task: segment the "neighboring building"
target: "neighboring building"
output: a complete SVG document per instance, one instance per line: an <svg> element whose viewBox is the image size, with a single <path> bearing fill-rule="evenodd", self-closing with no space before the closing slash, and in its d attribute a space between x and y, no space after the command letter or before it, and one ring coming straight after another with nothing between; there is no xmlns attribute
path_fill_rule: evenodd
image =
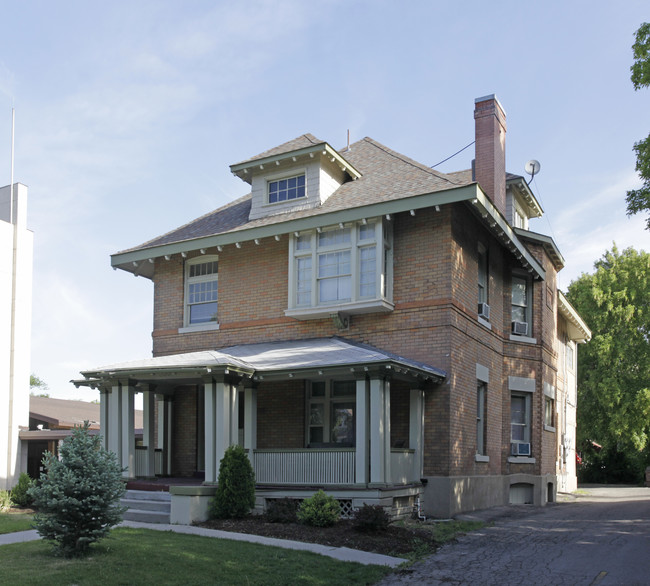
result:
<svg viewBox="0 0 650 586"><path fill-rule="evenodd" d="M494 95L475 100L476 154L474 169L445 175L365 138L340 151L308 134L232 166L232 172L251 185L252 193L147 243L113 255L112 266L154 281L153 358L86 371L76 384L101 390L101 424L106 443L129 469L148 477L154 472L153 449L161 449L169 476L205 475L205 484L215 484L220 460L229 444L240 443L247 449L256 473L258 509L268 500L288 496L304 498L322 487L339 499L346 513L365 502L391 506L395 515L408 514L418 503L426 515L449 517L460 512L509 503L545 503L554 500L559 481L570 489L575 483L575 471L566 458L575 445L575 343L589 339L589 331L557 289L557 273L565 263L551 238L529 231L529 219L543 215L540 206L523 177L505 173L505 113ZM134 466L133 401L135 392L144 394L144 443L148 451L144 470ZM571 348L573 371L563 362ZM190 520L200 515L189 511L183 518Z"/></svg>
<svg viewBox="0 0 650 586"><path fill-rule="evenodd" d="M0 188L0 490L11 489L16 482L26 459L25 448L19 440L19 429L28 425L28 406L29 396L32 293L33 234L26 226L27 198L27 186L18 183Z"/></svg>
<svg viewBox="0 0 650 586"><path fill-rule="evenodd" d="M99 433L100 423L100 404L85 401L58 399L40 396L29 396L29 430L20 430L20 438L23 446L27 446L27 458L23 465L30 476L35 479L39 477L43 470L42 461L46 451L58 456L60 443L66 438L70 436L74 427L83 425L88 420L90 433L94 435ZM141 439L142 415L142 410L135 410L134 421L136 438Z"/></svg>

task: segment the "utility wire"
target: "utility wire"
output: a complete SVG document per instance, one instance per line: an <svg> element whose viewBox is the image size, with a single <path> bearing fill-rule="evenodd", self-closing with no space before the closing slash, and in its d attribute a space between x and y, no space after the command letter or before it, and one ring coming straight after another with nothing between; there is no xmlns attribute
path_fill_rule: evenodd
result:
<svg viewBox="0 0 650 586"><path fill-rule="evenodd" d="M455 153L443 160L436 164L430 167L432 168L432 169L438 166L454 157L462 152L474 144L475 144L475 141L473 141Z"/></svg>

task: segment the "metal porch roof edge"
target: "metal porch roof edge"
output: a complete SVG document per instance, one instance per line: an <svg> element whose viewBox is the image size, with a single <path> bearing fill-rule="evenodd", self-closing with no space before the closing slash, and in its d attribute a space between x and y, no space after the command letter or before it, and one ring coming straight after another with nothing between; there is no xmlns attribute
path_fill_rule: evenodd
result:
<svg viewBox="0 0 650 586"><path fill-rule="evenodd" d="M444 380L448 373L438 368L366 345L334 337L239 345L226 348L219 351L207 351L172 355L112 365L80 372L86 378L70 381L77 386L91 386L101 384L105 379L136 378L156 373L206 375L231 368L246 375L274 376L293 373L356 367L369 367L388 366L417 372L439 381Z"/></svg>

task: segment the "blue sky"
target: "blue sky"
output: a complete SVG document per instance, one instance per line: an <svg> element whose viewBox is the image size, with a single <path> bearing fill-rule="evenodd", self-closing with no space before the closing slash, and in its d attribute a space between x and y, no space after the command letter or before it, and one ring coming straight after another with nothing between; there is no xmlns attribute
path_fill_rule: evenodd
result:
<svg viewBox="0 0 650 586"><path fill-rule="evenodd" d="M647 0L618 2L459 2L359 0L194 1L26 2L3 6L3 33L0 37L0 185L10 183L11 107L16 109L15 180L29 186L29 225L35 232L32 371L49 383L51 397L96 399L95 391L77 390L67 382L87 368L151 355L152 285L148 280L110 269L110 254L148 240L245 194L248 186L230 174L228 166L309 131L337 148L345 146L348 128L353 142L367 135L422 163L433 165L473 141L473 99L496 92L507 113L507 170L522 174L527 160L538 159L542 167L532 186L547 214L530 228L553 236L568 264L560 275L563 290L613 245L650 249L650 238L642 217L626 218L624 192L639 185L632 145L650 132L650 90L635 92L629 79L634 31L650 17ZM439 168L442 172L468 168L473 154L472 147Z"/></svg>

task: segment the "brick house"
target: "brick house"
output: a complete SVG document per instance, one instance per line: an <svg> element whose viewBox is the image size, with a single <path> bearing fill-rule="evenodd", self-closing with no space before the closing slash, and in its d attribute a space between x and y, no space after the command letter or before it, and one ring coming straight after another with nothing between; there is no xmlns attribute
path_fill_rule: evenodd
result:
<svg viewBox="0 0 650 586"><path fill-rule="evenodd" d="M107 446L118 454L131 476L202 476L205 485L190 495L202 503L178 505L177 523L202 517L206 496L217 479L219 462L227 446L238 442L247 449L256 473L258 509L269 499L284 497L305 498L321 487L335 496L347 512L365 502L390 506L396 516L420 506L423 514L441 517L507 503L528 502L542 505L555 499L556 489L575 486L575 368L575 344L589 339L589 329L557 289L556 276L565 263L552 238L528 230L528 220L543 212L523 177L505 173L505 113L494 95L475 100L476 150L474 169L445 175L365 138L339 151L309 133L229 168L252 188L250 194L147 243L112 255L112 266L154 281L153 358L89 370L75 383L101 389L101 426ZM133 394L143 392L145 461L136 467L133 432ZM155 464L155 449L162 450L162 462Z"/></svg>

